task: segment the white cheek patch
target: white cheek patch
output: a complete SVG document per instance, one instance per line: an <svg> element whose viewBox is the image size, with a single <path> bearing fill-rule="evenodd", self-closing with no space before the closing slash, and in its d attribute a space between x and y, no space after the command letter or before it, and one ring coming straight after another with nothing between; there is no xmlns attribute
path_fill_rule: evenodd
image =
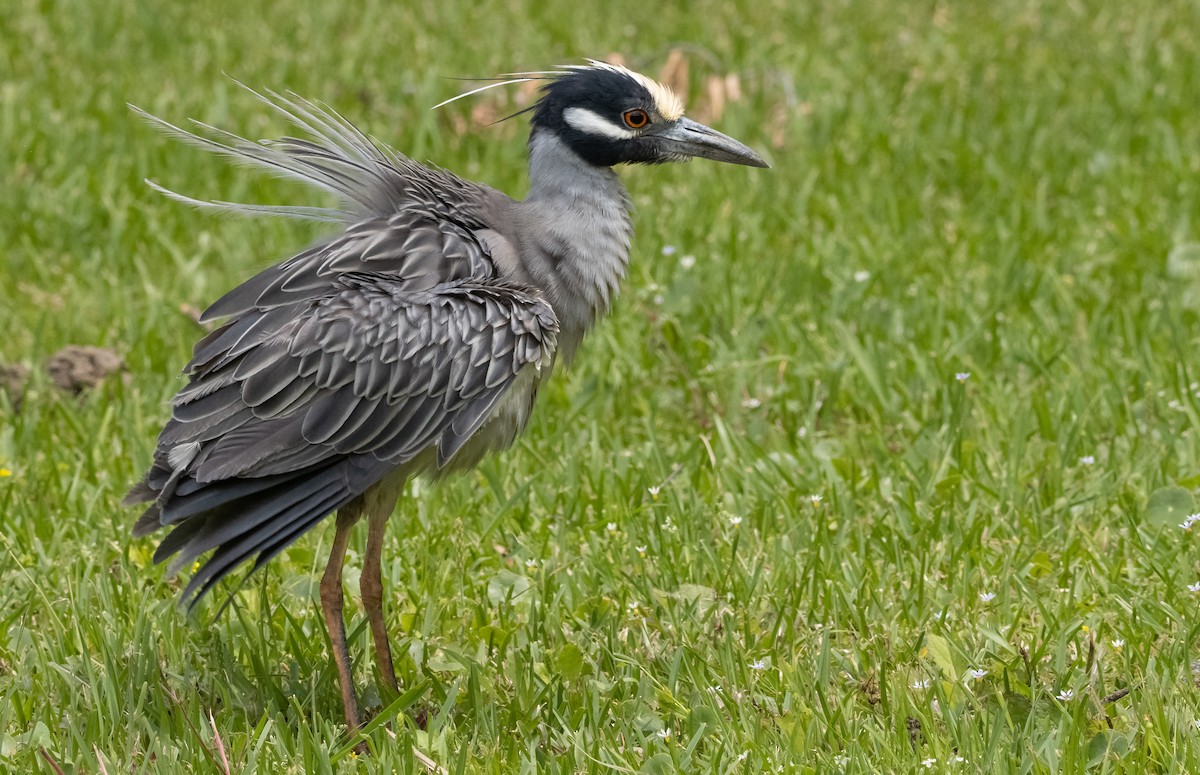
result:
<svg viewBox="0 0 1200 775"><path fill-rule="evenodd" d="M575 107L571 107L564 110L563 119L570 126L578 131L588 134L599 136L613 140L628 140L637 136L637 132L615 125L589 109Z"/></svg>

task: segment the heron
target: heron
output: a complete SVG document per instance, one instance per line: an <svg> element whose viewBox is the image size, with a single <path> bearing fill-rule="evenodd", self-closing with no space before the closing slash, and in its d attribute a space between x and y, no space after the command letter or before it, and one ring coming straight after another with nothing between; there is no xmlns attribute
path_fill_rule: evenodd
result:
<svg viewBox="0 0 1200 775"><path fill-rule="evenodd" d="M520 200L442 169L423 165L365 135L332 109L296 95L250 91L296 126L304 136L254 142L200 122L191 131L142 112L155 126L189 143L323 190L337 198L335 207L259 205L193 199L150 183L168 196L198 207L329 222L332 233L236 286L207 308L200 321L224 321L196 344L145 476L126 496L127 504L148 504L132 530L136 538L169 528L154 554L155 563L170 559L169 574L196 565L181 597L191 606L231 572L249 562L251 574L331 514L336 514L332 546L319 588L347 726L353 732L360 724L343 612L343 565L352 528L363 519L368 526L359 588L381 681L398 691L385 617L381 568L385 528L409 479L419 476L435 479L475 466L486 454L509 447L528 423L539 387L559 363L569 363L587 332L609 308L627 269L633 233L630 197L613 168L623 164L660 164L697 158L755 167L769 165L745 144L685 116L682 99L663 84L618 64L591 61L509 76L494 85L536 80L541 88L529 112L529 193Z"/></svg>

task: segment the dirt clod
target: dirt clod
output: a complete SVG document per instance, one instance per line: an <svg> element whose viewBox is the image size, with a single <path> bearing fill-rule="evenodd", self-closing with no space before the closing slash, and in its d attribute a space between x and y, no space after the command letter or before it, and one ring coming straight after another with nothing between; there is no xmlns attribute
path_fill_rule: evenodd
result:
<svg viewBox="0 0 1200 775"><path fill-rule="evenodd" d="M920 720L914 717L908 717L906 720L906 726L910 741L914 748L919 747L923 742L923 735L922 726Z"/></svg>
<svg viewBox="0 0 1200 775"><path fill-rule="evenodd" d="M29 369L21 364L0 364L0 393L5 393L14 408L19 408L29 374Z"/></svg>
<svg viewBox="0 0 1200 775"><path fill-rule="evenodd" d="M881 701L881 691L877 677L871 676L860 682L859 686L867 701L871 705L878 705Z"/></svg>
<svg viewBox="0 0 1200 775"><path fill-rule="evenodd" d="M91 346L67 345L47 359L45 367L54 385L61 390L78 394L95 387L109 375L126 367L122 357L110 349Z"/></svg>

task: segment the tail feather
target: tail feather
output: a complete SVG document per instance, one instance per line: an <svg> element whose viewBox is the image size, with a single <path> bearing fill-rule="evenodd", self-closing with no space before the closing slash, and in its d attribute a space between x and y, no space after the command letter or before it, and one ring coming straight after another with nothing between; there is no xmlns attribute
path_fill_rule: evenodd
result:
<svg viewBox="0 0 1200 775"><path fill-rule="evenodd" d="M127 502L154 501L135 524L134 534L141 537L164 527L173 528L156 549L154 562L170 561L167 571L172 575L196 561L202 562L187 584L181 601L191 608L218 583L244 562L257 558L247 577L326 517L373 486L395 467L370 456L348 456L329 461L325 465L263 477L232 478L207 483L185 478L166 491L155 487L157 466L127 495ZM206 561L201 558L211 551Z"/></svg>
<svg viewBox="0 0 1200 775"><path fill-rule="evenodd" d="M336 492L321 499L313 497L292 507L234 542L223 544L191 578L182 595L182 599L191 608L220 581L243 562L269 548L275 555L330 513L343 506L357 496L343 492Z"/></svg>
<svg viewBox="0 0 1200 775"><path fill-rule="evenodd" d="M149 476L147 475L130 489L121 501L122 505L127 506L131 506L155 500L157 496L157 491L155 491L149 483Z"/></svg>
<svg viewBox="0 0 1200 775"><path fill-rule="evenodd" d="M138 538L144 537L157 531L162 527L160 511L158 505L153 505L146 510L139 518L136 522L132 531L133 537Z"/></svg>
<svg viewBox="0 0 1200 775"><path fill-rule="evenodd" d="M205 520L192 520L177 526L159 543L153 558L155 563L160 563L183 549L205 526Z"/></svg>
<svg viewBox="0 0 1200 775"><path fill-rule="evenodd" d="M162 511L162 526L171 525L207 512L215 512L223 506L239 503L239 508L245 508L239 502L244 503L254 496L281 485L294 482L298 477L307 475L312 472L303 471L292 474L281 474L273 476L226 480L214 483L202 484L190 479L181 483Z"/></svg>
<svg viewBox="0 0 1200 775"><path fill-rule="evenodd" d="M289 482L236 503L236 512L227 504L204 515L183 523L175 531L180 531L195 523L202 525L185 544L167 549L168 541L164 540L155 556L156 561L168 558L178 552L170 567L174 570L186 566L206 552L250 533L262 526L287 514L297 506L344 489L336 479L327 475L314 477L299 483Z"/></svg>
<svg viewBox="0 0 1200 775"><path fill-rule="evenodd" d="M353 498L343 500L338 500L336 505L328 505L332 501L327 501L314 507L296 522L295 526L286 532L280 535L271 543L259 548L250 572L253 573L261 568L309 529L327 513L347 505Z"/></svg>
<svg viewBox="0 0 1200 775"><path fill-rule="evenodd" d="M330 500L316 505L298 520L295 526L269 545L258 549L249 549L237 556L229 558L227 568L203 583L195 593L195 597L189 605L192 609L198 600L210 591L220 579L250 557L256 550L258 554L252 567L237 583L229 593L218 611L218 616L232 603L235 593L260 569L285 548L314 526L330 512L345 507L353 498L342 501Z"/></svg>

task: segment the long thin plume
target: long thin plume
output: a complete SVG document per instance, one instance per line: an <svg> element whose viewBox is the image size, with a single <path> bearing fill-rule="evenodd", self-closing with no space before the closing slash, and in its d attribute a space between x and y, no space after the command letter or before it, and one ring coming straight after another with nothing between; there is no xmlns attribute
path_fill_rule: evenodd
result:
<svg viewBox="0 0 1200 775"><path fill-rule="evenodd" d="M455 96L436 105L433 109L439 108L463 98L497 87L530 81L551 81L570 74L588 70L605 70L622 74L636 81L645 87L654 97L658 110L667 118L674 119L684 115L684 106L682 100L667 87L646 76L619 65L593 59L586 59L584 64L561 65L551 70L515 72L502 74L493 79L463 79L467 80L483 80L496 81Z"/></svg>
<svg viewBox="0 0 1200 775"><path fill-rule="evenodd" d="M305 220L335 223L344 223L353 216L351 212L329 208L302 206L272 205L259 205L218 200L200 200L166 188L155 181L147 178L143 181L155 191L177 202L201 209L212 210L231 215L238 215L287 217Z"/></svg>
<svg viewBox="0 0 1200 775"><path fill-rule="evenodd" d="M130 105L132 110L158 129L185 142L233 159L240 163L263 168L280 177L297 180L332 193L342 202L340 208L260 205L194 199L150 182L152 187L173 199L193 206L233 213L280 216L330 222L346 222L362 216L390 212L394 209L393 198L404 188L406 177L417 167L412 161L391 149L376 143L329 107L291 93L284 95L271 91L261 93L234 79L230 79L311 136L312 140L289 137L255 142L196 120L191 122L198 131L190 131Z"/></svg>
<svg viewBox="0 0 1200 775"><path fill-rule="evenodd" d="M438 104L432 107L431 110L435 110L456 101L475 94L498 87L540 79L528 76L532 74L511 74L514 75L523 75L521 77L489 83L485 85L457 95Z"/></svg>
<svg viewBox="0 0 1200 775"><path fill-rule="evenodd" d="M461 78L456 80L473 81L489 81L485 85L459 94L433 106L430 110L435 110L464 98L495 88L520 83L532 81L549 81L573 71L599 66L610 67L609 65L588 59L586 65L563 65L551 70L513 72L501 74L495 77L483 78Z"/></svg>

